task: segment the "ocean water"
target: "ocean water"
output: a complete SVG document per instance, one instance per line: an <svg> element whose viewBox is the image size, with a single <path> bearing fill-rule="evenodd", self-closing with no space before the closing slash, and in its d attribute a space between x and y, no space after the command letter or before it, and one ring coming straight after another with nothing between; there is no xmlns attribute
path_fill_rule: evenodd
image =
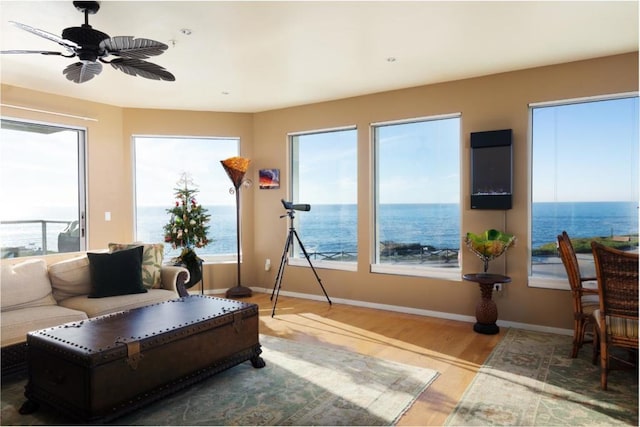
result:
<svg viewBox="0 0 640 427"><path fill-rule="evenodd" d="M536 248L544 244L555 242L556 236L565 229L572 238L638 234L638 204L634 202L583 202L578 203L535 203L532 208L534 215L532 239L532 247ZM459 249L464 232L459 228L460 214L456 204L394 204L381 206L379 218L380 242L391 241L398 243L415 243L432 246L437 249ZM312 205L310 212L295 211L297 222L296 229L307 251L324 253L357 252L357 205ZM198 254L235 254L236 235L235 206L206 206L211 217L209 234L213 242L205 248L198 249ZM140 207L138 211L137 240L149 242L163 242L163 225L169 220L165 207ZM36 248L42 245L40 225L4 225L0 225L0 243L1 247L22 246ZM54 224L48 227L48 249L57 251L57 234L65 225ZM273 220L274 226L282 227L282 245L287 237L288 219L275 216ZM167 256L176 256L179 250L167 252ZM468 230L478 232L482 230Z"/></svg>
<svg viewBox="0 0 640 427"><path fill-rule="evenodd" d="M555 243L557 235L564 230L573 238L586 237L638 234L638 204L634 202L579 202L574 203L535 203L532 207L535 219L532 224L532 247L536 248L549 243ZM398 243L418 243L424 246L429 245L437 249L459 249L462 236L468 231L479 232L483 230L460 230L460 213L457 204L391 204L381 206L379 217L379 242L391 241ZM296 215L300 222L297 231L308 251L329 252L337 251L356 252L356 223L357 209L356 205L316 205L308 212L297 212Z"/></svg>
<svg viewBox="0 0 640 427"><path fill-rule="evenodd" d="M459 212L455 204L436 205L416 204L402 205L385 205L381 207L380 241L390 241L406 243L422 243L431 245L437 248L459 248L459 240L458 234ZM296 230L307 252L312 253L319 252L327 254L344 252L349 253L357 253L357 205L313 205L310 211L293 211L296 218ZM235 208L231 206L206 206L211 216L209 235L213 237L213 243L205 248L197 249L199 254L235 253L236 237ZM142 208L137 216L145 222L139 221L139 240L148 241L162 241L162 233L157 233L168 220L163 208ZM282 229L282 245L284 246L288 232L289 218L273 217L274 226ZM287 212L283 208L282 215Z"/></svg>
<svg viewBox="0 0 640 427"><path fill-rule="evenodd" d="M533 216L532 229L532 247L536 248L546 243L556 242L556 236L564 230L573 238L607 237L619 235L627 235L638 234L639 211L637 202L577 202L573 203L535 203L532 207Z"/></svg>

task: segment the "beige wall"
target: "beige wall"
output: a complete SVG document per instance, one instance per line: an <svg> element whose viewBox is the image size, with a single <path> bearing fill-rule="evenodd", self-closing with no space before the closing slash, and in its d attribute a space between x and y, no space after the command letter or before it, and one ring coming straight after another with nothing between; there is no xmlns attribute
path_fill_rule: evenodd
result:
<svg viewBox="0 0 640 427"><path fill-rule="evenodd" d="M324 286L332 299L347 299L473 316L479 293L476 285L466 282L369 273L372 219L370 208L372 181L369 127L370 123L460 112L462 116L462 233L493 228L505 229L519 237L518 244L499 260L492 262L491 271L509 274L514 281L496 298L501 320L571 329L570 294L566 291L527 287L528 250L528 103L638 91L638 54L629 54L420 87L254 114L125 109L56 96L2 85L2 103L95 118L97 123L6 108L1 109L3 116L88 127L89 249L104 248L109 241L133 239L133 213L131 135L239 136L242 142L241 154L252 160L251 177L257 184L257 171L262 168L281 168L281 186L279 190L261 191L255 186L242 192L243 220L243 284L271 289L277 268L266 273L263 268L266 257L277 267L287 232L287 222L277 219L282 213L281 198L286 198L289 184L287 156L287 133L356 124L359 131L358 149L359 257L357 272L319 269ZM469 132L510 128L514 130L514 208L507 211L482 211L469 209ZM311 294L323 295L309 268L287 266L282 290ZM235 284L235 264L208 265L205 274L207 290L221 290ZM463 272L475 272L481 268L480 261L468 251L462 250ZM112 221L104 222L104 211L112 211Z"/></svg>
<svg viewBox="0 0 640 427"><path fill-rule="evenodd" d="M256 114L254 122L256 167L272 167L287 171L287 133L349 125L358 126L358 145L359 259L357 272L321 270L322 281L330 297L351 299L473 316L479 293L476 285L467 282L369 273L373 225L371 213L372 193L371 147L369 129L370 123L460 112L462 116L462 223L461 235L468 231L478 232L489 228L505 229L519 237L517 245L501 258L491 263L490 271L508 274L513 280L496 299L501 320L572 329L570 292L528 287L528 205L530 185L528 175L528 104L532 103L634 91L638 90L638 55L632 54L508 73L414 88ZM513 128L514 142L514 196L513 209L506 211L483 211L470 209L470 161L469 132ZM272 288L275 271L266 274L262 268L265 258L278 261L287 225L277 219L282 210L279 200L287 197L288 176L285 172L280 190L255 193L256 206L260 206L261 215L255 215L255 282ZM283 290L321 295L321 291L310 271L305 268L288 266L283 282ZM462 249L463 273L480 271L481 263L471 252Z"/></svg>

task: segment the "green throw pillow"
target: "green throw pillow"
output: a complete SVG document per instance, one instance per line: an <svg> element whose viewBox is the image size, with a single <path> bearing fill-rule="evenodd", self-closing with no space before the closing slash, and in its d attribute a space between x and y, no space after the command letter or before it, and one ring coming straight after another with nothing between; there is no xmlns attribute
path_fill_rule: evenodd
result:
<svg viewBox="0 0 640 427"><path fill-rule="evenodd" d="M89 298L99 298L111 296L141 293L147 292L147 289L143 286L141 270L142 262L143 247L140 246L135 248L111 253L87 253L91 278L92 288Z"/></svg>
<svg viewBox="0 0 640 427"><path fill-rule="evenodd" d="M140 246L143 246L142 268L142 275L143 285L148 289L161 288L161 271L164 253L164 244L155 244L133 243L124 244L120 243L109 243L108 247L110 252L119 251L125 249L129 249Z"/></svg>

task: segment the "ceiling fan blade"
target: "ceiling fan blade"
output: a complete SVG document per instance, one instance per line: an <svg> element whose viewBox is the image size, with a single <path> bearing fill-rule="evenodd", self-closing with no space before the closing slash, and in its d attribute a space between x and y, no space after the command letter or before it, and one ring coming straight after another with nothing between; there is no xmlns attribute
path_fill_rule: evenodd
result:
<svg viewBox="0 0 640 427"><path fill-rule="evenodd" d="M162 67L152 63L138 59L132 58L117 58L109 62L113 67L130 75L135 76L140 76L149 79L156 80L175 81L175 76Z"/></svg>
<svg viewBox="0 0 640 427"><path fill-rule="evenodd" d="M117 36L102 41L100 45L102 47L110 54L121 57L143 59L162 54L168 47L166 44L146 38L135 38L132 36Z"/></svg>
<svg viewBox="0 0 640 427"><path fill-rule="evenodd" d="M60 52L50 51L43 51L37 50L39 51L31 50L9 50L5 51L0 51L0 54L32 54L53 55L57 55L61 56L70 57Z"/></svg>
<svg viewBox="0 0 640 427"><path fill-rule="evenodd" d="M67 79L76 83L83 83L88 81L92 79L97 75L101 73L102 69L102 64L98 62L81 61L70 65L66 67L63 71L63 73Z"/></svg>
<svg viewBox="0 0 640 427"><path fill-rule="evenodd" d="M75 55L75 49L80 48L77 44L71 41L67 40L48 32L14 21L8 21L19 28L38 36L42 37L55 42L66 48L69 52Z"/></svg>

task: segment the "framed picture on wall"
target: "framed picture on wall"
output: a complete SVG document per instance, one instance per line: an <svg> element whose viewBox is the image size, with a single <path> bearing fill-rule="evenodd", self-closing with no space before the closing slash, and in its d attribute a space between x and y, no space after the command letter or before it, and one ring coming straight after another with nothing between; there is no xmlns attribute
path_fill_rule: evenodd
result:
<svg viewBox="0 0 640 427"><path fill-rule="evenodd" d="M279 169L259 169L259 189L276 189L280 188Z"/></svg>

